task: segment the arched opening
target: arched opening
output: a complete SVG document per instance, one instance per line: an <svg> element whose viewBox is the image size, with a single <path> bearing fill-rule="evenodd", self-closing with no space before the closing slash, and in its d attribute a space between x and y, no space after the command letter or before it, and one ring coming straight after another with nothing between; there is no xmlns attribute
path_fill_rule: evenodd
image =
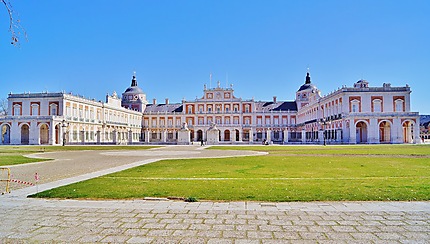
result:
<svg viewBox="0 0 430 244"><path fill-rule="evenodd" d="M198 130L197 133L197 141L202 141L203 139L203 131L202 130Z"/></svg>
<svg viewBox="0 0 430 244"><path fill-rule="evenodd" d="M40 144L49 144L49 129L47 125L45 124L44 124L40 126Z"/></svg>
<svg viewBox="0 0 430 244"><path fill-rule="evenodd" d="M379 124L379 139L380 143L390 143L391 141L391 125L389 122L385 121L384 121Z"/></svg>
<svg viewBox="0 0 430 244"><path fill-rule="evenodd" d="M413 143L413 123L410 121L406 121L402 123L403 133L403 142L406 143Z"/></svg>
<svg viewBox="0 0 430 244"><path fill-rule="evenodd" d="M1 140L2 144L10 144L10 126L8 124L4 124L1 129Z"/></svg>
<svg viewBox="0 0 430 244"><path fill-rule="evenodd" d="M25 124L21 126L21 144L24 145L28 145L29 143L29 126L26 124Z"/></svg>
<svg viewBox="0 0 430 244"><path fill-rule="evenodd" d="M190 130L190 140L191 142L194 141L194 130Z"/></svg>
<svg viewBox="0 0 430 244"><path fill-rule="evenodd" d="M368 136L367 129L367 124L365 122L361 121L356 124L356 143L367 143L367 134Z"/></svg>
<svg viewBox="0 0 430 244"><path fill-rule="evenodd" d="M55 127L55 144L60 144L60 126L58 123Z"/></svg>
<svg viewBox="0 0 430 244"><path fill-rule="evenodd" d="M230 141L230 131L229 130L225 130L224 133L224 141Z"/></svg>
<svg viewBox="0 0 430 244"><path fill-rule="evenodd" d="M236 129L235 132L235 141L239 141L239 130Z"/></svg>

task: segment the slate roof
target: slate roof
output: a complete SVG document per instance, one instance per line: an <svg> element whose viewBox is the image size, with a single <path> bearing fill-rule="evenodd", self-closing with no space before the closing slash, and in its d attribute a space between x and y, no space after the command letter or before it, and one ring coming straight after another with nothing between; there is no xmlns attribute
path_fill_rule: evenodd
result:
<svg viewBox="0 0 430 244"><path fill-rule="evenodd" d="M154 104L148 104L145 109L144 113L163 113L168 112L166 113L177 112L182 112L183 110L183 105L180 103L176 103L178 104L158 104L152 105Z"/></svg>
<svg viewBox="0 0 430 244"><path fill-rule="evenodd" d="M276 111L289 111L287 110L293 111L297 111L297 106L296 102L292 101L287 101L283 102L257 102L255 103L256 107L256 112L261 112L261 111L265 112Z"/></svg>

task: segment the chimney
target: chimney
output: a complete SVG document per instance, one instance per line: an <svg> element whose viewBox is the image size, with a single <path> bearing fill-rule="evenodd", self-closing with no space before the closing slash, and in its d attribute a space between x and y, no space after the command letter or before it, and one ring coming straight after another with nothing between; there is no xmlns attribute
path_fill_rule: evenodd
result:
<svg viewBox="0 0 430 244"><path fill-rule="evenodd" d="M167 98L166 97L165 102L166 105L169 104L169 99Z"/></svg>
<svg viewBox="0 0 430 244"><path fill-rule="evenodd" d="M153 101L153 105L156 105L157 100L154 98Z"/></svg>
<svg viewBox="0 0 430 244"><path fill-rule="evenodd" d="M273 96L273 102L276 103L277 101L277 97L275 96Z"/></svg>

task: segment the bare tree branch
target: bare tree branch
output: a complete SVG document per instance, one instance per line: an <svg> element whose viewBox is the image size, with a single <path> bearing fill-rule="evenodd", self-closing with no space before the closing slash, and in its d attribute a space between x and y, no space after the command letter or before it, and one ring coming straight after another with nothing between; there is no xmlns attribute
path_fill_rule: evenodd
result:
<svg viewBox="0 0 430 244"><path fill-rule="evenodd" d="M0 116L4 115L5 116L7 115L8 111L8 100L3 98L0 101Z"/></svg>
<svg viewBox="0 0 430 244"><path fill-rule="evenodd" d="M11 44L15 46L19 46L20 42L20 38L22 34L27 40L27 35L25 29L21 26L19 18L14 19L16 18L14 17L18 15L13 11L13 8L9 0L1 0L7 11L9 16L9 32L11 32Z"/></svg>

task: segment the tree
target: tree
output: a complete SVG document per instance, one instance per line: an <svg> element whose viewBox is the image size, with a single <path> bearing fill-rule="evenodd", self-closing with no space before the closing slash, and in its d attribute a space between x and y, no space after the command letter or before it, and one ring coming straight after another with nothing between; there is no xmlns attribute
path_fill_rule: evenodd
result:
<svg viewBox="0 0 430 244"><path fill-rule="evenodd" d="M10 0L0 0L6 8L9 18L9 31L11 34L11 44L15 46L19 46L21 36L24 36L25 39L27 39L27 35L25 29L21 26L20 21L18 14L14 11L12 6Z"/></svg>
<svg viewBox="0 0 430 244"><path fill-rule="evenodd" d="M8 112L8 100L3 98L0 101L0 116L2 115L6 116Z"/></svg>

